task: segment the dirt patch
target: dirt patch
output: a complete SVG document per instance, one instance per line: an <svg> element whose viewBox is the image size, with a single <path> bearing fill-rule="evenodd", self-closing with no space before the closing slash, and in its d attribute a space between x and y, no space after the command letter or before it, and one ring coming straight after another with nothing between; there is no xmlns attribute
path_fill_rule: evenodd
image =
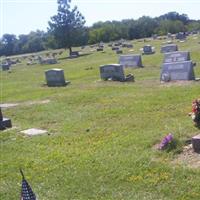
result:
<svg viewBox="0 0 200 200"><path fill-rule="evenodd" d="M10 108L18 106L23 106L21 105L25 106L23 105L27 106L32 105L42 104L46 104L50 102L50 100L42 100L40 101L30 101L18 103L8 103L0 104L0 107L4 109Z"/></svg>
<svg viewBox="0 0 200 200"><path fill-rule="evenodd" d="M190 145L185 146L183 149L182 153L178 155L174 161L173 160L173 164L181 164L188 167L193 168L200 168L200 154L194 152L192 146L192 144L188 144Z"/></svg>

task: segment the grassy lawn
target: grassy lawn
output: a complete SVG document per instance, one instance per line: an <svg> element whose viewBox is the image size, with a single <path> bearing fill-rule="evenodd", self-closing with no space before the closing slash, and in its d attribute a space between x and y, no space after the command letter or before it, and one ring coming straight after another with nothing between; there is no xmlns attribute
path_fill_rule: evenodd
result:
<svg viewBox="0 0 200 200"><path fill-rule="evenodd" d="M84 200L91 199L102 200L200 200L200 169L195 169L182 164L173 164L172 162L183 147L186 139L189 139L200 131L194 127L191 118L186 115L191 111L191 101L200 96L200 82L195 82L180 84L163 84L159 82L161 64L163 59L163 54L159 53L162 41L145 42L156 47L156 54L142 56L144 68L140 69L126 69L126 73L133 73L136 81L132 83L106 82L101 81L99 77L99 66L103 64L118 63L118 56L107 47L105 53L92 51L90 55L80 57L76 59L64 59L67 54L63 53L60 58L59 63L55 65L39 65L27 66L25 62L14 67L11 73L0 71L1 103L21 103L17 106L3 110L4 116L11 118L14 128L0 133L1 149L1 171L0 198L4 200L19 199L21 186L21 177L19 171L20 166L24 171L26 177L32 188L40 200L64 200L69 199ZM72 81L69 86L61 88L49 88L43 85L45 82L44 71L53 68L64 68L66 79ZM186 43L177 43L180 50L190 50L192 60L196 61L195 73L196 77L200 77L200 36L195 40L192 35ZM171 131L178 142L177 148L169 152L159 152L152 147ZM51 134L26 138L20 131L33 127L47 130ZM134 40L134 52L128 52L128 49L124 49L124 53L138 53L144 43ZM25 102L49 100L48 104L29 104Z"/></svg>

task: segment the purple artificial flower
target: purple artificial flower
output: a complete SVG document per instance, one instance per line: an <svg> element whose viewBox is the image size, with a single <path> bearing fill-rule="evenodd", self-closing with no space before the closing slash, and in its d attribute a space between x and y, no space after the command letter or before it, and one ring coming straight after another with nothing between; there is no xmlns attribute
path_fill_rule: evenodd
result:
<svg viewBox="0 0 200 200"><path fill-rule="evenodd" d="M168 135L164 137L159 145L159 148L157 149L162 150L167 147L167 145L173 140L173 136L170 132Z"/></svg>

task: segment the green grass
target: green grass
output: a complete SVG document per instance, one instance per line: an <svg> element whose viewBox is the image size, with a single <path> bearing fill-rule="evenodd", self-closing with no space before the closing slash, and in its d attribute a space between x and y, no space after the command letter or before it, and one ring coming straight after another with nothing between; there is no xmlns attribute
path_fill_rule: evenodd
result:
<svg viewBox="0 0 200 200"><path fill-rule="evenodd" d="M61 59L58 64L52 66L42 65L26 66L25 61L20 65L14 67L11 73L1 72L1 103L9 103L45 100L51 100L48 104L22 105L2 111L4 115L11 118L14 128L0 133L1 147L1 166L0 171L1 179L0 196L2 200L18 199L20 195L21 179L19 171L20 166L24 171L27 179L40 200L64 200L68 199L85 200L89 199L120 200L192 200L200 200L200 170L190 168L184 165L176 165L171 163L183 146L185 141L198 132L187 113L191 111L191 101L200 96L200 82L180 85L172 84L168 86L159 83L160 71L163 55L159 53L161 41L145 42L156 47L156 54L142 57L144 68L140 69L127 69L125 73L133 73L136 79L135 83L102 82L99 77L99 65L118 62L118 56L108 48L105 53L97 52L76 59ZM44 71L51 68L62 68L65 72L66 79L72 81L69 86L62 88L50 88L42 86L45 82ZM186 43L178 43L180 50L189 50L193 60L197 62L195 69L196 77L200 77L200 47L198 43L200 36L196 41L191 36ZM173 133L178 142L178 148L169 152L156 152L152 147L162 139L169 132ZM19 132L22 130L33 127L47 129L50 135L26 137ZM139 49L143 46L143 42L133 41L135 53L139 53ZM93 67L93 70L84 70L89 67ZM66 54L60 56L64 58Z"/></svg>

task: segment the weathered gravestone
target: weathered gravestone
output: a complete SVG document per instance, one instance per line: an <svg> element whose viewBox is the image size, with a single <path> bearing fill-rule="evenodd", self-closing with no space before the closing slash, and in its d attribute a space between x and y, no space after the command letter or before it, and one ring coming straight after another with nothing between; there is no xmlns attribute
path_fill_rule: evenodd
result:
<svg viewBox="0 0 200 200"><path fill-rule="evenodd" d="M69 81L65 81L64 72L62 69L50 69L52 70L45 71L46 81L48 86L50 87L65 86L70 83Z"/></svg>
<svg viewBox="0 0 200 200"><path fill-rule="evenodd" d="M126 47L129 48L133 48L133 45L131 44L126 44Z"/></svg>
<svg viewBox="0 0 200 200"><path fill-rule="evenodd" d="M165 63L163 63L162 68L160 80L166 82L180 80L195 80L194 70L193 69L193 65L192 61L183 61L183 62Z"/></svg>
<svg viewBox="0 0 200 200"><path fill-rule="evenodd" d="M116 46L113 46L112 49L114 51L121 49L120 48Z"/></svg>
<svg viewBox="0 0 200 200"><path fill-rule="evenodd" d="M176 39L183 40L187 39L186 38L186 34L182 32L180 32L176 34Z"/></svg>
<svg viewBox="0 0 200 200"><path fill-rule="evenodd" d="M7 128L11 128L12 126L11 120L7 118L4 118L1 110L1 106L0 109L0 130L3 130Z"/></svg>
<svg viewBox="0 0 200 200"><path fill-rule="evenodd" d="M75 58L79 57L79 52L77 51L72 51L70 54L70 58Z"/></svg>
<svg viewBox="0 0 200 200"><path fill-rule="evenodd" d="M2 70L5 71L11 70L10 69L10 64L6 62L7 63L4 63L0 66L2 66Z"/></svg>
<svg viewBox="0 0 200 200"><path fill-rule="evenodd" d="M124 71L124 69L122 65L118 64L110 64L106 65L100 66L100 75L102 80L106 80L121 81L121 82L128 81L134 81L134 79L133 75L129 74L128 76L125 76Z"/></svg>
<svg viewBox="0 0 200 200"><path fill-rule="evenodd" d="M156 40L158 36L157 34L153 34L152 36L153 40Z"/></svg>
<svg viewBox="0 0 200 200"><path fill-rule="evenodd" d="M194 152L199 153L200 153L200 134L198 135L197 135L193 137L192 138L192 145Z"/></svg>
<svg viewBox="0 0 200 200"><path fill-rule="evenodd" d="M154 49L155 48L150 45L146 45L141 49L143 50L143 54L145 54L146 55L155 53Z"/></svg>
<svg viewBox="0 0 200 200"><path fill-rule="evenodd" d="M42 64L57 64L57 60L54 58L49 57L47 58L43 58L40 56L38 56L39 63Z"/></svg>
<svg viewBox="0 0 200 200"><path fill-rule="evenodd" d="M135 55L131 54L129 55L121 55L119 59L119 63L125 67L143 67L142 64L141 55Z"/></svg>
<svg viewBox="0 0 200 200"><path fill-rule="evenodd" d="M103 51L105 49L103 47L99 47L98 46L97 51Z"/></svg>
<svg viewBox="0 0 200 200"><path fill-rule="evenodd" d="M175 44L167 44L169 45L162 46L161 49L161 53L165 53L170 52L178 51L178 46Z"/></svg>
<svg viewBox="0 0 200 200"><path fill-rule="evenodd" d="M179 62L185 61L189 61L190 59L190 53L187 51L175 51L177 52L165 53L164 56L164 61L162 62L166 63Z"/></svg>
<svg viewBox="0 0 200 200"><path fill-rule="evenodd" d="M124 52L120 49L117 49L116 52L116 54L122 54Z"/></svg>

